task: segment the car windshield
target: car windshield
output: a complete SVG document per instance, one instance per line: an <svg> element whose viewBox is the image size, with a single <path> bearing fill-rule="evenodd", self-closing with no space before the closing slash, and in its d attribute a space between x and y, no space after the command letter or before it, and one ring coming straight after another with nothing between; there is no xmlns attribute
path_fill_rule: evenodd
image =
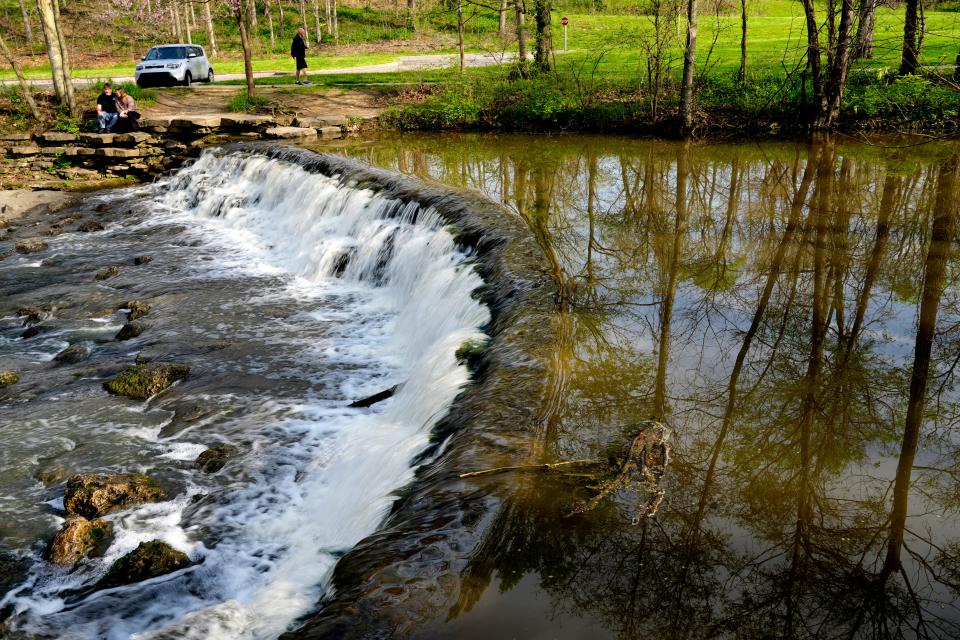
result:
<svg viewBox="0 0 960 640"><path fill-rule="evenodd" d="M183 59L187 57L186 52L186 47L153 47L148 53L145 59L148 60L170 60Z"/></svg>

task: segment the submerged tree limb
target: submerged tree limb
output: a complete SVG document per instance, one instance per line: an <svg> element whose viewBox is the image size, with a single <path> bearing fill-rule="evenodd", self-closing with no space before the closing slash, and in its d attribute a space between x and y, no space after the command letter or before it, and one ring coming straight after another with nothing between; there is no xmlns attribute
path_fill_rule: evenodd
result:
<svg viewBox="0 0 960 640"><path fill-rule="evenodd" d="M461 478L474 477L516 471L550 471L561 467L579 464L603 464L605 461L593 459L581 459L551 463L508 466L492 468L476 471L463 473L458 476Z"/></svg>

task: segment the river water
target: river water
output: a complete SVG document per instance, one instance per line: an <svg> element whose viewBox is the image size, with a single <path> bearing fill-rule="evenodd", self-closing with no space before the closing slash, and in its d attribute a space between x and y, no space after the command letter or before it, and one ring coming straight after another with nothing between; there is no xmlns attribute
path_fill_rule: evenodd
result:
<svg viewBox="0 0 960 640"><path fill-rule="evenodd" d="M638 434L657 421L670 430L671 456L663 476L637 486L569 470L504 472L462 481L452 490L474 509L463 525L474 533L446 556L426 554L429 527L452 509L424 488L387 515L395 497L427 481L413 473L457 456L465 440L428 450L430 432L471 376L453 354L464 340L482 338L490 312L470 295L482 284L466 252L433 214L263 156L213 154L156 186L92 196L85 208L109 200L104 233L57 235L43 257L19 256L0 261L0 357L24 377L0 402L0 527L3 549L29 567L3 600L16 630L62 637L275 637L300 625L324 597L334 612L377 611L363 626L349 613L330 613L341 626L314 629L351 629L354 637L370 636L576 638L947 638L960 636L960 497L955 370L960 352L960 316L956 237L960 183L957 144L891 140L790 143L700 144L579 136L402 135L324 148L434 183L478 191L524 223L539 247L538 265L558 286L549 315L541 394L529 398L537 420L502 427L523 439L477 465L606 460L615 469ZM62 484L35 480L38 470L145 471L160 478L176 499L111 515L118 534L105 554L68 573L42 561L43 547L61 521ZM200 564L171 577L106 592L88 591L113 559L154 537L185 551ZM189 380L144 405L105 396L99 383L139 353L191 362ZM126 343L111 340L121 323L113 308L130 297L154 303L144 336ZM21 341L16 306L56 302L51 333ZM243 454L215 476L199 474L192 461L206 445L235 443ZM56 351L79 339L97 348L90 360L70 367L50 364ZM346 402L403 382L399 395L369 410L346 409ZM173 411L190 404L204 416L182 428ZM96 283L92 274L108 264L125 264L119 277ZM652 518L637 510L657 490L664 496ZM411 565L441 572L429 591ZM149 265L128 267L134 255L153 254ZM351 549L380 525L386 531Z"/></svg>

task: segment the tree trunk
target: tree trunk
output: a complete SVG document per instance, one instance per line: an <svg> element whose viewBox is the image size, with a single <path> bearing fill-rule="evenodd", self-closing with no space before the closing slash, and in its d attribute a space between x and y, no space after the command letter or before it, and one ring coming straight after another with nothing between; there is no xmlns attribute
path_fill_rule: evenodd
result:
<svg viewBox="0 0 960 640"><path fill-rule="evenodd" d="M217 54L217 49L214 26L212 18L211 5L212 0L209 0L204 3L204 15L208 37L209 47L210 51L208 53L211 57L215 57Z"/></svg>
<svg viewBox="0 0 960 640"><path fill-rule="evenodd" d="M183 36L177 0L171 0L170 4L171 8L171 17L173 36L177 43L183 42L185 38Z"/></svg>
<svg viewBox="0 0 960 640"><path fill-rule="evenodd" d="M919 66L920 44L919 17L918 13L920 0L906 0L905 9L905 17L902 54L901 62L899 71L901 75L914 74Z"/></svg>
<svg viewBox="0 0 960 640"><path fill-rule="evenodd" d="M63 49L59 32L59 11L54 0L37 0L38 11L40 16L40 21L47 47L48 58L51 66L51 75L57 97L61 104L65 106L73 113L75 109L72 86L69 82L68 61L66 53Z"/></svg>
<svg viewBox="0 0 960 640"><path fill-rule="evenodd" d="M551 0L535 0L535 20L536 24L535 43L535 51L534 62L537 69L541 71L549 71L551 67L552 41L551 18L551 13L552 7Z"/></svg>
<svg viewBox="0 0 960 640"><path fill-rule="evenodd" d="M265 12L268 20L270 44L271 53L276 50L276 42L273 19L272 18L272 11L270 5L270 0L265 0Z"/></svg>
<svg viewBox="0 0 960 640"><path fill-rule="evenodd" d="M517 36L518 48L518 68L522 76L526 76L527 60L527 51L526 36L524 24L524 0L514 0L515 6L515 24Z"/></svg>
<svg viewBox="0 0 960 640"><path fill-rule="evenodd" d="M39 120L40 116L36 103L33 98L29 85L23 75L15 57L7 46L1 34L0 35L0 53L12 68L17 78L21 91L34 119Z"/></svg>
<svg viewBox="0 0 960 640"><path fill-rule="evenodd" d="M332 17L333 31L334 43L336 47L339 43L338 18L338 5L337 0L332 0Z"/></svg>
<svg viewBox="0 0 960 640"><path fill-rule="evenodd" d="M813 87L814 115L812 126L815 131L823 128L827 109L827 100L824 91L821 62L818 28L813 0L803 0L807 33L807 50L808 66L811 76L811 83Z"/></svg>
<svg viewBox="0 0 960 640"><path fill-rule="evenodd" d="M299 8L301 20L301 27L305 30L306 34L305 39L309 41L309 31L307 27L307 15L306 11L305 0L299 0Z"/></svg>
<svg viewBox="0 0 960 640"><path fill-rule="evenodd" d="M322 34L320 18L319 7L319 0L312 0L314 18L315 36L315 40L316 44L320 44L322 40ZM329 3L329 0L326 1Z"/></svg>
<svg viewBox="0 0 960 640"><path fill-rule="evenodd" d="M901 550L903 546L912 470L923 420L932 348L935 335L938 309L947 274L947 266L951 256L951 248L956 236L957 219L956 186L958 158L954 156L944 162L940 169L933 215L931 238L926 258L907 411L904 432L893 492L893 507L887 552L881 575L886 577L901 567Z"/></svg>
<svg viewBox="0 0 960 640"><path fill-rule="evenodd" d="M825 122L825 126L829 127L833 125L840 113L851 59L851 49L855 8L854 7L854 0L842 0L840 21L835 43L835 49L833 53L828 89L829 99Z"/></svg>
<svg viewBox="0 0 960 640"><path fill-rule="evenodd" d="M693 120L695 108L694 103L694 88L695 60L698 19L698 11L697 0L687 0L687 15L688 21L683 66L683 71L681 91L681 109L683 132L688 135L693 130Z"/></svg>
<svg viewBox="0 0 960 640"><path fill-rule="evenodd" d="M332 15L331 0L325 0L325 22L326 28L328 35L332 35Z"/></svg>
<svg viewBox="0 0 960 640"><path fill-rule="evenodd" d="M256 0L247 0L248 11L249 15L248 36L257 37L257 33L259 28L256 7Z"/></svg>
<svg viewBox="0 0 960 640"><path fill-rule="evenodd" d="M192 9L192 3L188 4L190 5L184 7L183 14L184 33L185 35L186 41L188 44L192 44L192 36L190 16L190 9Z"/></svg>
<svg viewBox="0 0 960 640"><path fill-rule="evenodd" d="M746 83L747 56L748 15L747 10L747 0L741 0L741 53L739 75L739 79L741 83Z"/></svg>
<svg viewBox="0 0 960 640"><path fill-rule="evenodd" d="M18 0L22 15L24 24L24 34L28 45L33 45L33 34L29 15L24 0Z"/></svg>
<svg viewBox="0 0 960 640"><path fill-rule="evenodd" d="M500 4L499 15L498 35L502 36L506 36L507 24L507 9L508 5L507 0L501 0Z"/></svg>
<svg viewBox="0 0 960 640"><path fill-rule="evenodd" d="M853 55L854 59L871 59L873 56L873 42L875 22L875 13L877 0L861 0L859 12L859 23Z"/></svg>
<svg viewBox="0 0 960 640"><path fill-rule="evenodd" d="M243 53L246 84L249 97L253 98L255 94L255 89L252 65L252 56L250 44L250 40L244 12L245 7L241 4L234 13L239 28Z"/></svg>
<svg viewBox="0 0 960 640"><path fill-rule="evenodd" d="M463 74L465 66L464 28L463 7L463 0L457 0L456 12L457 14L458 38L459 52L459 63L460 73Z"/></svg>

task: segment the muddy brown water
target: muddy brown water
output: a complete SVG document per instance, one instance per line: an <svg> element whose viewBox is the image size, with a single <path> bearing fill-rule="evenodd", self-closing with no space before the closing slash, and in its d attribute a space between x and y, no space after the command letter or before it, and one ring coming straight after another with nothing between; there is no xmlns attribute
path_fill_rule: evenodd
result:
<svg viewBox="0 0 960 640"><path fill-rule="evenodd" d="M380 530L351 549L337 549L332 591L308 613L288 622L289 637L548 638L951 638L960 636L960 446L955 375L960 349L957 229L960 215L960 145L891 139L805 143L694 144L609 137L415 134L338 143L335 152L438 185L469 189L505 207L503 215L523 221L536 249L529 256L550 295L524 298L538 307L531 316L513 316L512 343L528 349L496 353L498 370L473 371L482 393L463 395L437 429L457 429L403 490ZM143 252L158 256L151 268L121 276L122 289L71 283L68 273L91 273L101 247L86 238L29 282L4 282L10 299L26 305L34 289L69 301L67 317L113 307L128 291L160 297L148 351L189 354L208 373L140 414L101 402L92 389L137 348L104 343L102 360L67 369L0 406L14 440L5 442L4 502L4 550L35 549L50 527L58 491L29 479L41 465L126 464L157 472L175 491L210 494L223 501L250 482L240 467L206 486L187 471L186 452L164 468L127 436L162 429L176 403L204 397L215 414L188 432L192 456L204 444L237 437L250 450L295 446L308 428L255 430L256 422L293 420L303 397L339 397L338 379L315 346L337 329L323 314L346 317L353 289L332 300L304 293L262 296L259 290L283 291L283 272L217 268L215 288L193 260L218 264L220 245L208 247L177 218L114 232L116 261ZM656 421L670 430L671 457L663 474L617 485L632 440ZM71 401L105 424L101 450L76 437ZM595 466L510 471L462 479L457 474L504 465L535 465L588 459ZM218 532L215 518L192 541L231 537L241 520ZM118 328L117 319L81 328L96 343ZM169 588L164 600L190 610L189 595ZM392 378L364 359L373 380ZM230 563L220 558L206 569L229 572ZM20 353L11 338L4 353ZM310 461L310 446L296 455Z"/></svg>

